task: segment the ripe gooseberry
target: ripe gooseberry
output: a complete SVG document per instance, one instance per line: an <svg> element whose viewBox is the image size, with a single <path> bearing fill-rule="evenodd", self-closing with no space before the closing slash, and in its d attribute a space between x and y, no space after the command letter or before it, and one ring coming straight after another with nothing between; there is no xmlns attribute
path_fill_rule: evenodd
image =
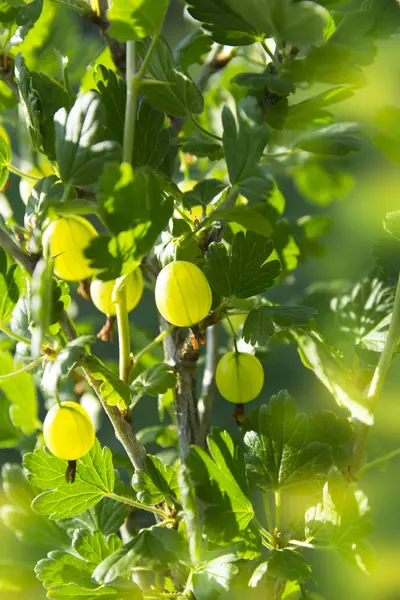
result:
<svg viewBox="0 0 400 600"><path fill-rule="evenodd" d="M241 352L229 352L222 357L217 366L216 375L216 383L219 391L224 398L229 401L236 404L246 403L256 398L261 391L264 381L264 374L262 366L259 360L254 356L250 354Z"/></svg>
<svg viewBox="0 0 400 600"><path fill-rule="evenodd" d="M207 315L210 310L212 301L212 294L210 286L204 274L195 264L185 261L176 261L165 266L159 274L157 279L155 291L155 298L157 307L162 316L173 325L180 327L190 326L198 323Z"/></svg>
<svg viewBox="0 0 400 600"><path fill-rule="evenodd" d="M43 433L45 442L50 451L58 458L71 461L81 458L89 452L95 440L95 432L93 424L86 410L76 402L70 401L66 401L55 405L49 410L43 424Z"/></svg>
<svg viewBox="0 0 400 600"><path fill-rule="evenodd" d="M90 293L93 303L99 311L107 315L112 316L116 316L116 308L115 304L112 300L112 295L116 280L102 281L98 279L94 279L90 286ZM141 298L143 291L143 278L140 269L138 268L126 277L125 281L126 291L127 310L129 312L135 308Z"/></svg>
<svg viewBox="0 0 400 600"><path fill-rule="evenodd" d="M89 265L89 261L84 255L84 249L88 246L92 239L98 235L95 229L89 221L79 216L69 216L53 220L46 229L42 240L44 249L49 252L51 256L55 257L55 266L54 271L57 276L67 281L80 281L92 276L93 272Z"/></svg>

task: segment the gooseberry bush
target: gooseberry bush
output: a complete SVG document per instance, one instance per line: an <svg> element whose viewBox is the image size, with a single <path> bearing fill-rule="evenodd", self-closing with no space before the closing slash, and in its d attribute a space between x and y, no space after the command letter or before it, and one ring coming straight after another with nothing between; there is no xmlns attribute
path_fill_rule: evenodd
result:
<svg viewBox="0 0 400 600"><path fill-rule="evenodd" d="M323 309L318 312L311 298L289 298L298 267L311 258L323 260L331 219L321 207L347 194L351 185L349 159L372 140L389 159L400 162L394 124L400 109L391 106L372 129L341 120L331 110L365 84L364 68L374 61L377 40L396 34L400 24L400 8L394 0L189 0L181 3L191 33L171 44L167 41L169 0L30 0L0 2L1 39L0 100L3 126L0 131L1 226L0 233L0 447L20 450L23 464L5 463L2 474L4 496L1 511L6 551L0 562L0 589L10 598L140 599L177 598L209 600L241 598L320 599L313 563L320 550L335 552L367 574L371 565L371 519L362 476L389 457L368 454L366 447L381 389L399 343L400 299L395 288L399 270L400 212L389 213L369 271L351 290L326 289ZM331 408L304 415L286 389L268 398L262 390L269 376L267 355L276 352L278 344L291 344L331 398ZM144 290L146 305L160 326L150 334L135 315ZM159 419L138 431L136 415L157 404ZM293 210L293 189L289 181L309 203L311 215ZM104 443L101 416L114 427L113 453ZM227 431L213 426L213 406L223 406ZM101 330L83 316L90 308L105 321Z"/></svg>

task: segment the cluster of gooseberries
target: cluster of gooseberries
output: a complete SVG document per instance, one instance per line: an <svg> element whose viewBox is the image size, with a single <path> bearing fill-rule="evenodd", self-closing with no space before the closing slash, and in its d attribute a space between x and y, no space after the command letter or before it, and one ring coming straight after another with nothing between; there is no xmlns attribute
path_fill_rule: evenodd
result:
<svg viewBox="0 0 400 600"><path fill-rule="evenodd" d="M43 247L54 259L54 273L62 279L69 281L79 281L93 277L90 287L90 294L93 302L97 309L110 317L116 316L116 309L113 293L116 281L103 281L94 277L95 273L84 254L85 249L97 234L91 223L82 217L68 216L52 221L45 231L43 237ZM170 263L162 269L157 278L155 290L155 299L158 310L165 320L178 327L192 327L201 322L210 312L212 301L212 292L207 279L199 267L191 262L177 261ZM63 402L52 407L46 417L43 430L46 445L55 456L70 461L75 461L85 455L93 445L95 436L93 424L87 412L77 402ZM248 353L236 351L224 355L218 363L216 373L216 383L220 393L228 401L239 405L249 402L258 396L264 383L264 375L262 365L256 357ZM125 278L127 311L133 310L138 303L143 293L143 278L139 268Z"/></svg>

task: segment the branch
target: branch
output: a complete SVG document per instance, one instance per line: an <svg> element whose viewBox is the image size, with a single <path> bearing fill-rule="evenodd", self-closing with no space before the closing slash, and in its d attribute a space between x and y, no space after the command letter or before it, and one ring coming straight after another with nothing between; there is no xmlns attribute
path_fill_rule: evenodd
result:
<svg viewBox="0 0 400 600"><path fill-rule="evenodd" d="M186 457L192 444L199 444L200 423L197 402L197 364L199 357L199 351L193 349L188 341L187 329L182 328L177 328L163 339L165 361L175 367L178 375L177 384L175 390L175 405L178 427L178 434L180 446L180 451L182 459ZM169 324L160 316L160 323L162 331L168 328Z"/></svg>
<svg viewBox="0 0 400 600"><path fill-rule="evenodd" d="M206 361L202 384L202 390L198 406L200 421L200 445L205 446L207 436L209 431L215 388L215 377L218 360L218 352L220 332L219 323L210 327L207 331Z"/></svg>
<svg viewBox="0 0 400 600"><path fill-rule="evenodd" d="M374 410L379 399L380 393L387 375L395 353L400 333L400 277L399 275L396 291L392 316L385 345L372 379L367 396L367 400L371 410ZM354 477L359 473L364 461L366 445L370 427L364 423L359 423L356 439L354 446L351 467L351 472Z"/></svg>
<svg viewBox="0 0 400 600"><path fill-rule="evenodd" d="M100 384L102 383L95 380L88 369L83 368L85 376L89 384L93 389L98 397L113 426L117 438L123 446L135 469L143 469L146 452L144 448L138 441L134 433L130 424L123 417L120 413L118 408L110 406L103 402L100 393ZM24 253L10 237L7 233L0 229L0 245L32 276L36 260ZM68 341L72 341L78 337L74 326L67 313L63 309L60 321L62 329Z"/></svg>

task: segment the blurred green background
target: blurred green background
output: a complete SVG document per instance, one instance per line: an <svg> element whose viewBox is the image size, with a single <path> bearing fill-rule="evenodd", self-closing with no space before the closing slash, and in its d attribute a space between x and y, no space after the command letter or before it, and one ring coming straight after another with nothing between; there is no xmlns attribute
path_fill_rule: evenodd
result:
<svg viewBox="0 0 400 600"><path fill-rule="evenodd" d="M399 208L400 170L381 155L367 139L363 151L341 163L341 167L354 178L354 185L346 197L325 207L316 206L307 202L288 178L281 177L277 180L286 199L287 217L322 212L333 217L334 225L326 241L327 255L299 265L285 284L274 290L273 299L301 300L310 285L316 282L329 282L337 279L355 281L368 274L372 266L371 246L382 234L382 221L386 212ZM329 600L400 600L400 514L400 457L393 460L385 471L373 470L364 478L364 488L369 497L375 526L371 541L375 549L376 566L369 578L330 552L313 558L315 577L319 584L318 591ZM341 119L361 121L365 126L367 137L372 128L374 114L382 106L398 103L400 94L399 37L379 42L375 62L364 70L368 82L352 98L332 108ZM253 403L254 408L282 388L288 389L298 403L298 409L307 412L316 408L337 410L333 400L311 371L304 368L294 346L274 346L264 359L265 386L261 397ZM77 87L87 65L94 59L102 47L96 29L89 23L84 23L65 9L56 9L60 12L47 31L43 25L43 35L47 36L47 43L37 54L35 68L47 71L57 60L50 44L69 56L71 82ZM399 400L400 362L397 357L392 367L377 412L376 425L370 439L371 454L377 455L398 447L400 440L400 404ZM140 304L131 315L133 341L137 348L146 337L145 330L149 330L153 336L158 332L154 300L151 292L146 290ZM182 6L177 1L171 5L164 33L173 45L193 27L182 15ZM133 419L136 430L157 422L157 400L145 396L134 409ZM214 404L213 423L235 432L237 428L231 416L232 407L218 396ZM93 324L96 330L101 327L103 318L90 304L75 296L79 319ZM24 207L19 196L19 179L11 174L7 196L18 218L22 220ZM121 450L108 423L104 419L100 434L101 441L115 450ZM103 358L117 358L117 345L98 342L92 351ZM11 137L15 154L19 153L16 129L6 114L2 123ZM15 543L0 524L1 555ZM20 461L19 451L0 450L0 462ZM236 71L241 61L233 59L223 80L229 79L229 71ZM5 600L23 597L0 589L0 597ZM46 1L45 9L49 15L55 6ZM223 335L221 349L228 343L227 337ZM306 90L307 97L321 90ZM300 90L298 97L306 93ZM11 119L17 115L10 112Z"/></svg>

